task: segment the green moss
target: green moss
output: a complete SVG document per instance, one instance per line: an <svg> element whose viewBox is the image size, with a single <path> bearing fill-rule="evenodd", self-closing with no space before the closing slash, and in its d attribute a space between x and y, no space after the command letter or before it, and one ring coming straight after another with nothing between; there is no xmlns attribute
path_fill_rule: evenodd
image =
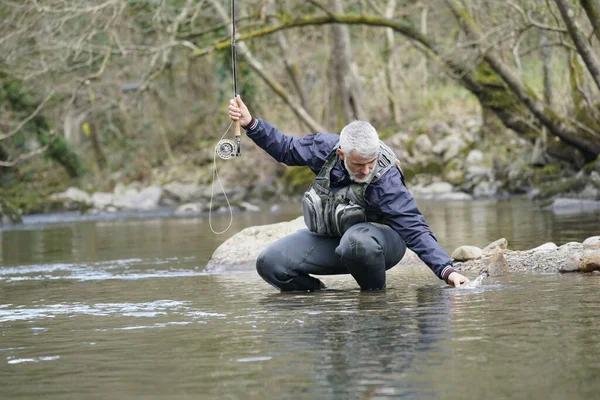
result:
<svg viewBox="0 0 600 400"><path fill-rule="evenodd" d="M539 186L540 192L537 198L545 199L549 198L558 194L573 193L579 192L585 188L587 179L583 178L571 177L573 178L568 178L558 181L553 181L549 183L544 184Z"/></svg>
<svg viewBox="0 0 600 400"><path fill-rule="evenodd" d="M315 178L315 174L307 167L288 167L284 173L282 178L286 192L289 194L298 194L304 192Z"/></svg>

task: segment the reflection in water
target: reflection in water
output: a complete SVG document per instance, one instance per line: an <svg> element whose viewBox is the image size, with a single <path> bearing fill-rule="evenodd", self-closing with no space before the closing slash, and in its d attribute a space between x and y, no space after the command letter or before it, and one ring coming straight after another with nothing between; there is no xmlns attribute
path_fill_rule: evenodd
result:
<svg viewBox="0 0 600 400"><path fill-rule="evenodd" d="M303 388L303 392L318 397L323 393L329 393L335 398L349 398L361 393L361 399L379 395L407 395L417 392L422 395L428 392L415 386L415 381L406 378L415 367L415 360L424 357L442 364L446 358L442 343L450 333L450 316L448 310L448 298L438 286L413 287L384 292L326 292L315 295L272 294L264 297L260 302L270 315L284 315L292 311L303 316L295 320L296 324L288 325L279 325L267 331L264 340L267 346L274 350L270 353L296 361L285 366L281 373L291 375L298 374L299 363L307 364L307 355L314 369L306 368L307 375L295 383L312 382L311 386Z"/></svg>
<svg viewBox="0 0 600 400"><path fill-rule="evenodd" d="M94 398L220 399L225 398L261 399L512 398L594 398L600 390L600 307L595 300L600 284L599 275L518 275L486 279L481 287L471 290L451 290L432 275L411 275L399 269L390 270L387 291L361 293L350 276L328 276L327 285L336 289L318 293L278 294L253 272L224 275L203 275L202 269L211 253L226 237L211 235L205 219L161 219L86 222L0 232L0 377L3 398L35 399ZM507 202L425 203L420 205L438 238L447 249L466 243L482 246L499 237L507 237L512 248L529 248L550 240L560 244L598 234L599 214L560 217L534 209L529 203ZM296 214L247 214L238 217L230 235L246 226L292 219Z"/></svg>

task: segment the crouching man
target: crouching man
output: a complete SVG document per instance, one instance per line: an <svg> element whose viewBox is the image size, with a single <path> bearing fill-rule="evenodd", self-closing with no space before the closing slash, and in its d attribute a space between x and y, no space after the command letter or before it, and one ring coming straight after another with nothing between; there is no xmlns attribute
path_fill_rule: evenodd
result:
<svg viewBox="0 0 600 400"><path fill-rule="evenodd" d="M257 271L264 280L281 291L311 291L326 288L322 281L310 275L351 274L362 290L380 290L386 287L386 271L401 261L408 245L438 277L456 288L470 280L453 269L452 260L438 243L404 184L404 178L394 152L380 140L374 127L366 121L355 121L344 127L339 135L335 134L318 133L300 137L287 136L266 121L253 117L239 96L230 101L229 113L232 120L239 120L249 138L276 160L290 166L308 166L317 176L304 195L302 202L304 219L308 228L300 230L271 244L258 255Z"/></svg>

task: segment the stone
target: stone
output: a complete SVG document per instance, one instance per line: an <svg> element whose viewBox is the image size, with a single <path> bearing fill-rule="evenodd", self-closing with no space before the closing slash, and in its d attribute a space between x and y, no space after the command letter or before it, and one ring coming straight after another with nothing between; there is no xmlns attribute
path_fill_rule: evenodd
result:
<svg viewBox="0 0 600 400"><path fill-rule="evenodd" d="M595 236L585 239L582 243L584 250L600 250L600 236Z"/></svg>
<svg viewBox="0 0 600 400"><path fill-rule="evenodd" d="M200 214L204 209L204 205L201 203L188 203L180 206L175 210L174 214L175 216L194 215Z"/></svg>
<svg viewBox="0 0 600 400"><path fill-rule="evenodd" d="M484 160L484 155L481 151L477 150L471 150L467 156L466 161L467 165L476 165L481 164Z"/></svg>
<svg viewBox="0 0 600 400"><path fill-rule="evenodd" d="M209 261L204 271L212 273L217 273L228 271L253 270L258 254L271 243L302 228L306 228L303 217L301 216L292 221L260 226L249 227L244 229L221 244L215 251Z"/></svg>
<svg viewBox="0 0 600 400"><path fill-rule="evenodd" d="M479 247L466 245L459 247L453 251L451 257L456 261L465 261L478 258L482 256L482 251Z"/></svg>
<svg viewBox="0 0 600 400"><path fill-rule="evenodd" d="M496 196L501 185L501 183L497 181L488 182L488 181L478 183L473 190L473 196L476 198L487 198Z"/></svg>
<svg viewBox="0 0 600 400"><path fill-rule="evenodd" d="M152 210L158 208L163 191L163 188L159 185L154 185L140 191L138 196L133 202L133 207L138 210Z"/></svg>
<svg viewBox="0 0 600 400"><path fill-rule="evenodd" d="M207 198L206 193L206 188L195 183L183 183L174 181L167 184L164 187L165 194L174 197L178 202L188 203L196 201L202 199Z"/></svg>
<svg viewBox="0 0 600 400"><path fill-rule="evenodd" d="M558 247L555 243L549 242L530 250L530 251L534 252L541 251L553 251L558 249Z"/></svg>
<svg viewBox="0 0 600 400"><path fill-rule="evenodd" d="M240 206L242 210L252 212L258 212L262 209L259 206L252 204L248 202L240 202L239 205Z"/></svg>
<svg viewBox="0 0 600 400"><path fill-rule="evenodd" d="M434 195L450 193L453 191L453 187L450 183L444 182L435 182L428 186L427 189L428 192Z"/></svg>
<svg viewBox="0 0 600 400"><path fill-rule="evenodd" d="M504 276L509 274L509 265L507 260L503 253L499 252L492 255L488 261L487 265L482 269L481 273L484 273L488 276L493 277Z"/></svg>
<svg viewBox="0 0 600 400"><path fill-rule="evenodd" d="M578 213L591 211L600 210L600 201L586 200L575 199L567 198L556 198L550 206L545 208L557 214L561 214Z"/></svg>
<svg viewBox="0 0 600 400"><path fill-rule="evenodd" d="M576 272L579 271L580 266L582 257L582 253L580 252L576 252L578 253L573 254L565 263L559 266L559 272L564 273L572 272Z"/></svg>
<svg viewBox="0 0 600 400"><path fill-rule="evenodd" d="M488 244L485 248L482 249L482 254L485 255L494 254L492 253L501 252L508 249L508 243L506 238L502 238Z"/></svg>
<svg viewBox="0 0 600 400"><path fill-rule="evenodd" d="M432 152L433 145L429 137L425 134L421 134L416 138L414 143L414 147L416 151L422 154L427 154Z"/></svg>
<svg viewBox="0 0 600 400"><path fill-rule="evenodd" d="M580 266L579 271L581 272L585 272L600 271L600 250L585 250L582 257Z"/></svg>
<svg viewBox="0 0 600 400"><path fill-rule="evenodd" d="M91 199L92 197L93 206L99 210L103 210L107 208L113 204L115 197L113 193L101 192L97 192L92 194Z"/></svg>
<svg viewBox="0 0 600 400"><path fill-rule="evenodd" d="M590 183L588 183L583 190L578 193L577 196L582 199L594 200L598 199L599 196L600 198L600 192L595 186Z"/></svg>
<svg viewBox="0 0 600 400"><path fill-rule="evenodd" d="M436 200L443 201L468 201L473 200L473 196L467 193L461 192L454 192L450 193L446 193L435 197Z"/></svg>

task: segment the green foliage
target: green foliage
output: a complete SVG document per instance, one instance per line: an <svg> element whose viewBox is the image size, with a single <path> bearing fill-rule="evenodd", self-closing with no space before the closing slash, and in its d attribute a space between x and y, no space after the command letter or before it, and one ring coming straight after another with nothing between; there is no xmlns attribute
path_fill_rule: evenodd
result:
<svg viewBox="0 0 600 400"><path fill-rule="evenodd" d="M315 174L307 167L290 167L286 169L282 178L286 192L289 194L299 194L304 192L315 178Z"/></svg>

